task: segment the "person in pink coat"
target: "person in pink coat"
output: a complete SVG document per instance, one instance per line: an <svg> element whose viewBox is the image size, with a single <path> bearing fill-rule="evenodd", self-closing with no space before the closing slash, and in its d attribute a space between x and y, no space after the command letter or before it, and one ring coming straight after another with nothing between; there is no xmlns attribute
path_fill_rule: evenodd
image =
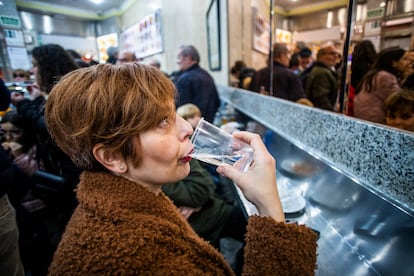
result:
<svg viewBox="0 0 414 276"><path fill-rule="evenodd" d="M378 55L375 62L372 67L363 78L356 89L359 93L355 96L354 103L354 116L357 118L377 123L385 124L384 102L387 98L389 96L400 88L399 81L399 77L401 73L399 69L400 67L399 63L405 52L403 48L393 47L382 50Z"/></svg>

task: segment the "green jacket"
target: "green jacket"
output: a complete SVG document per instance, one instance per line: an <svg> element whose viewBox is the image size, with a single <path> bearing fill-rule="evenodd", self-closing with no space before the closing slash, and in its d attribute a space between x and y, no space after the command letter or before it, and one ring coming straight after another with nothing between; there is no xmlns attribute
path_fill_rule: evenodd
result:
<svg viewBox="0 0 414 276"><path fill-rule="evenodd" d="M313 103L315 107L332 111L334 107L337 98L338 90L338 78L336 73L322 63L316 62L306 78L305 88L305 92L308 99Z"/></svg>
<svg viewBox="0 0 414 276"><path fill-rule="evenodd" d="M198 161L193 159L190 163L191 168L189 176L179 182L163 185L162 189L167 196L172 200L177 207L184 206L192 207L196 208L201 207L201 210L192 214L188 221L198 235L210 242L215 242L222 230L232 210L232 206L225 203L215 192L216 187L210 174Z"/></svg>

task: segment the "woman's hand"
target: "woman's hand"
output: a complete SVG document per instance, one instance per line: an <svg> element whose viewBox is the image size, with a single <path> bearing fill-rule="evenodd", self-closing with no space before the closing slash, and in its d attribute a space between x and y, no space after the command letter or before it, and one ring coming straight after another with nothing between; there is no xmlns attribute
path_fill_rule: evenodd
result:
<svg viewBox="0 0 414 276"><path fill-rule="evenodd" d="M233 133L234 137L247 143L254 149L254 159L252 165L246 172L242 172L235 167L225 166L220 166L217 168L217 172L222 175L229 178L240 188L247 200L253 203L259 211L259 215L264 216L269 216L280 222L285 220L284 214L277 189L276 178L276 164L274 159L267 150L260 136L256 134L241 131Z"/></svg>
<svg viewBox="0 0 414 276"><path fill-rule="evenodd" d="M12 156L13 159L17 157L22 154L23 154L23 147L20 143L11 141L12 142L6 142L8 141L4 142L3 141L2 145L5 150L10 152Z"/></svg>

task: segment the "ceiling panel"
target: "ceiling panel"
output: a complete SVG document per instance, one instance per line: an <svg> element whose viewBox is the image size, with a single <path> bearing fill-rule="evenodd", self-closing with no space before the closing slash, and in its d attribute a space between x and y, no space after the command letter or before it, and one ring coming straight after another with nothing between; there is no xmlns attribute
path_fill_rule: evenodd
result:
<svg viewBox="0 0 414 276"><path fill-rule="evenodd" d="M92 19L99 19L100 16L116 11L120 12L122 8L129 5L136 0L100 0L99 5L90 0L16 0L17 5L19 10L25 10L36 11L42 14L45 10L49 15L50 13L57 14L65 14L76 18L78 11L78 16L84 18L89 16ZM331 1L325 0L321 1L309 0L298 0L294 1L290 0L274 0L273 2L278 11L292 15L309 12L326 8L332 7L336 5L342 5L347 3L347 0L335 0ZM265 1L269 4L270 0Z"/></svg>

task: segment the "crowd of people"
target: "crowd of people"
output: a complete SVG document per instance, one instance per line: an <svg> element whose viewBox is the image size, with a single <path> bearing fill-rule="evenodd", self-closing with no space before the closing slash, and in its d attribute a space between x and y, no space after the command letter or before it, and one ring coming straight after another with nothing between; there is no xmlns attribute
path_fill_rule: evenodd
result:
<svg viewBox="0 0 414 276"><path fill-rule="evenodd" d="M409 95L414 93L414 49L406 50L399 47L391 47L383 49L377 53L373 43L369 40L362 40L354 45L352 49L349 83L346 84L345 114L360 119L397 128L407 131L414 132L414 103L409 100ZM256 70L250 68L242 61L236 61L231 70L231 74L234 79L233 86L268 95L330 111L339 112L339 92L341 85L342 51L333 43L322 44L315 55L305 43L297 43L295 50L292 54L284 43L275 43L273 47L273 59L266 67ZM392 112L387 104L389 98L397 97L401 100L394 103ZM245 71L249 68L248 85L246 85L246 76L239 73ZM390 124L390 116L402 122L398 124ZM270 85L270 73L271 69L273 73L272 89ZM404 97L404 104L401 103Z"/></svg>
<svg viewBox="0 0 414 276"><path fill-rule="evenodd" d="M31 52L33 66L31 71L15 70L14 81L30 83L30 96L8 90L0 79L2 117L1 121L0 174L1 181L0 210L5 219L1 221L0 233L1 275L82 275L92 273L183 273L194 274L205 273L225 275L283 273L312 275L316 264L316 235L304 225L286 224L275 182L275 162L265 148L260 136L243 132L233 134L251 145L255 151L253 166L245 173L226 167L216 168L190 158L192 146L189 138L201 117L212 123L221 104L214 79L200 64L200 54L193 45L183 45L177 49L177 70L169 74L162 71L160 62L153 58L147 66L131 52L109 48L107 64L86 63L73 51L56 44L47 44L33 48ZM347 115L405 130L414 132L414 51L393 47L376 52L371 41L360 41L353 49ZM230 72L235 79L234 85L247 90L330 111L337 112L341 54L334 44L322 45L315 55L305 44L298 44L292 56L286 44L274 43L273 58L264 68L256 70L237 60ZM225 178L233 181L259 210L259 216L247 218L237 200L220 191L220 181ZM227 237L236 239L242 246L233 265L223 257L220 240ZM270 85L270 70L275 81Z"/></svg>

